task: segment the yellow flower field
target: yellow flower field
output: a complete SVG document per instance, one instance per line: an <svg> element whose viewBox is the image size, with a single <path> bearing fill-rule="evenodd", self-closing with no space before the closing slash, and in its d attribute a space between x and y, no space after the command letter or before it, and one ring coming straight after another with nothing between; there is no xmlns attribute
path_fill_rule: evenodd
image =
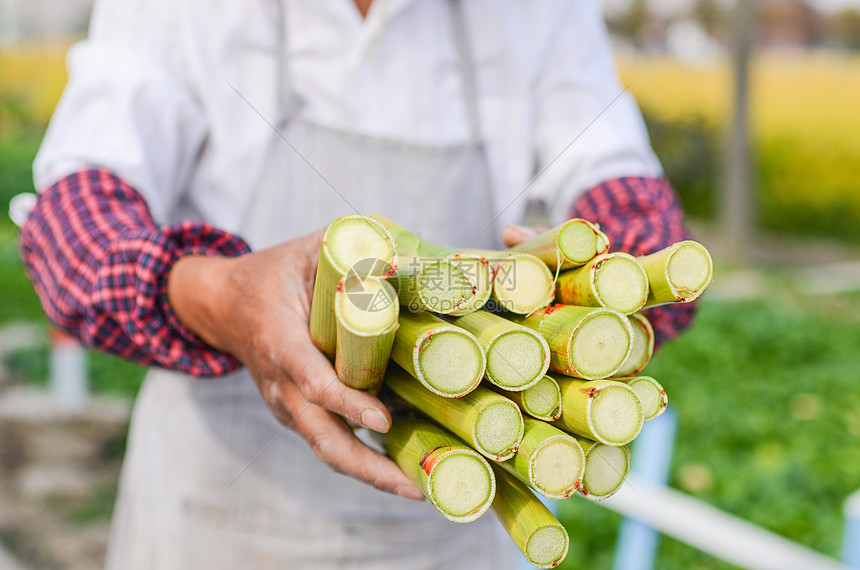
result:
<svg viewBox="0 0 860 570"><path fill-rule="evenodd" d="M795 215L801 218L817 211L821 215L838 212L850 216L860 226L860 56L830 53L758 55L751 66L751 127L756 150L756 164L764 219ZM701 68L689 67L667 58L628 56L619 58L620 73L646 114L666 120L685 121L697 116L722 129L728 124L731 111L732 81L730 65L726 60ZM790 225L792 220L769 220L777 225ZM776 208L768 210L769 203Z"/></svg>

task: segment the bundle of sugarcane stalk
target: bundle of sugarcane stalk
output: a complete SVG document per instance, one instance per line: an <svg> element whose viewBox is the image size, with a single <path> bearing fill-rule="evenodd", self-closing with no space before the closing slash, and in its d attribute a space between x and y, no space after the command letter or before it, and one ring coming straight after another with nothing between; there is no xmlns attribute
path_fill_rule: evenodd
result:
<svg viewBox="0 0 860 570"><path fill-rule="evenodd" d="M491 508L531 564L548 569L560 563L568 551L569 535L535 493L551 499L563 499L575 494L597 501L612 495L623 483L629 467L629 445L647 421L660 415L669 403L665 391L655 378L640 375L654 352L654 331L640 309L666 303L694 301L710 283L713 263L705 247L688 240L641 258L610 251L609 240L594 223L575 218L505 252L454 250L428 242L385 218L355 215L335 220L324 234L311 311L310 332L314 343L334 362L338 378L348 386L377 393L395 409L393 426L385 438L387 452L445 518L457 522L470 522Z"/></svg>

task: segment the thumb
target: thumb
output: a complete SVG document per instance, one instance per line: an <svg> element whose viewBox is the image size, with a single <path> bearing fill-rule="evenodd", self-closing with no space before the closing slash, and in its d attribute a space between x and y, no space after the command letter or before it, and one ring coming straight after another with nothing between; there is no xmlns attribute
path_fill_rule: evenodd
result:
<svg viewBox="0 0 860 570"><path fill-rule="evenodd" d="M529 240L540 235L539 229L525 226L513 225L508 225L501 231L501 237L504 244L508 247L514 246Z"/></svg>

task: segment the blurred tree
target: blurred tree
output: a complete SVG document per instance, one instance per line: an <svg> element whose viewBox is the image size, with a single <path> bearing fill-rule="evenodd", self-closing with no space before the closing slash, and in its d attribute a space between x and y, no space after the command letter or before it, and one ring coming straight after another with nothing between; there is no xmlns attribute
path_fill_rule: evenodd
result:
<svg viewBox="0 0 860 570"><path fill-rule="evenodd" d="M841 47L853 50L860 50L860 10L854 9L845 9L832 16L830 28L834 41Z"/></svg>
<svg viewBox="0 0 860 570"><path fill-rule="evenodd" d="M651 19L651 15L647 0L633 0L625 14L620 19L618 23L618 32L627 38L636 45L640 47L644 44Z"/></svg>
<svg viewBox="0 0 860 570"><path fill-rule="evenodd" d="M718 0L697 0L693 8L692 16L710 36L716 38L721 36L726 24L727 16L726 10Z"/></svg>

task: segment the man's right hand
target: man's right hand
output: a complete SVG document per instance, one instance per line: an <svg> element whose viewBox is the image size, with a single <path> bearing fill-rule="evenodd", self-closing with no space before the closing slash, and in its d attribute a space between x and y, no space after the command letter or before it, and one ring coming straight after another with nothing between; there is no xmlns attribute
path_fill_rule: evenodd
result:
<svg viewBox="0 0 860 570"><path fill-rule="evenodd" d="M188 256L177 261L169 274L168 293L172 308L181 322L213 347L235 356L248 368L269 408L276 418L306 440L318 458L336 471L364 481L381 490L422 501L423 495L393 462L363 444L342 419L384 434L390 426L390 416L384 405L370 394L347 387L340 382L331 364L312 344L308 331L311 298L322 234L321 230L307 236L257 252L234 258Z"/></svg>

